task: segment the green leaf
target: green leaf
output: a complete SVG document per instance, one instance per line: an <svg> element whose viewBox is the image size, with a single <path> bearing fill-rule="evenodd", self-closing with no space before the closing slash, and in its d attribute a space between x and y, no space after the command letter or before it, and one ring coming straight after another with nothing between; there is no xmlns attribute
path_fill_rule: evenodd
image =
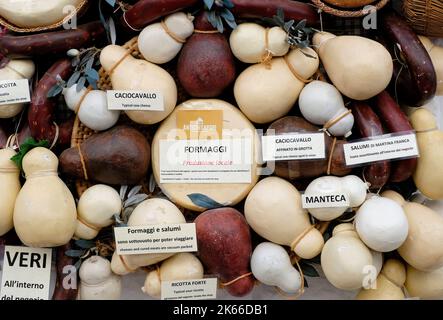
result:
<svg viewBox="0 0 443 320"><path fill-rule="evenodd" d="M234 4L230 1L232 0L223 0L223 4L225 8L230 9L234 8Z"/></svg>
<svg viewBox="0 0 443 320"><path fill-rule="evenodd" d="M47 96L48 98L52 98L58 95L63 91L63 87L58 84L56 84L48 91Z"/></svg>
<svg viewBox="0 0 443 320"><path fill-rule="evenodd" d="M82 256L83 256L86 251L84 250L72 250L74 249L65 251L65 255L69 257L78 257L78 258Z"/></svg>
<svg viewBox="0 0 443 320"><path fill-rule="evenodd" d="M99 73L94 69L89 69L86 73L87 76L95 80L99 80Z"/></svg>
<svg viewBox="0 0 443 320"><path fill-rule="evenodd" d="M299 21L295 27L293 27L297 30L303 30L304 27L305 29L306 23L306 19L302 19L304 20Z"/></svg>
<svg viewBox="0 0 443 320"><path fill-rule="evenodd" d="M11 161L13 161L21 171L22 167L22 163L23 159L27 152L36 147L43 147L48 148L50 143L46 140L36 141L31 137L26 139L19 149L19 152L11 158Z"/></svg>
<svg viewBox="0 0 443 320"><path fill-rule="evenodd" d="M222 33L224 32L224 28L222 18L218 15L216 15L216 27L219 32Z"/></svg>
<svg viewBox="0 0 443 320"><path fill-rule="evenodd" d="M228 25L233 29L237 28L237 23L234 21L225 20Z"/></svg>
<svg viewBox="0 0 443 320"><path fill-rule="evenodd" d="M85 70L86 72L90 70L91 70L92 67L94 63L94 56L91 56L87 61L85 68Z"/></svg>
<svg viewBox="0 0 443 320"><path fill-rule="evenodd" d="M82 261L81 260L80 258L75 264L74 266L78 272L79 268L80 269Z"/></svg>
<svg viewBox="0 0 443 320"><path fill-rule="evenodd" d="M284 29L287 31L289 31L295 22L294 20L289 20L291 21L286 22L284 26Z"/></svg>
<svg viewBox="0 0 443 320"><path fill-rule="evenodd" d="M204 0L204 4L205 4L208 10L211 10L213 5L214 5L215 0Z"/></svg>
<svg viewBox="0 0 443 320"><path fill-rule="evenodd" d="M194 204L199 207L207 209L212 209L217 208L224 207L224 205L219 203L218 202L203 194L197 193L192 193L194 194L189 194L187 195Z"/></svg>
<svg viewBox="0 0 443 320"><path fill-rule="evenodd" d="M304 275L310 277L319 277L319 274L315 268L311 265L307 263L302 261L301 263L300 261L300 266L302 270Z"/></svg>
<svg viewBox="0 0 443 320"><path fill-rule="evenodd" d="M86 79L86 77L82 76L79 80L76 87L76 91L79 92L85 87Z"/></svg>
<svg viewBox="0 0 443 320"><path fill-rule="evenodd" d="M105 0L110 6L114 7L116 2L116 0Z"/></svg>
<svg viewBox="0 0 443 320"><path fill-rule="evenodd" d="M91 240L79 239L80 240L76 240L75 243L77 246L83 249L89 249L95 246L95 242Z"/></svg>
<svg viewBox="0 0 443 320"><path fill-rule="evenodd" d="M303 278L304 282L304 286L305 288L309 288L309 287L306 277Z"/></svg>
<svg viewBox="0 0 443 320"><path fill-rule="evenodd" d="M220 14L222 18L223 17L226 21L235 21L235 17L234 16L227 8L223 8L223 9Z"/></svg>
<svg viewBox="0 0 443 320"><path fill-rule="evenodd" d="M67 82L67 85L65 85L69 88L76 83L81 75L80 71L75 71L72 75Z"/></svg>

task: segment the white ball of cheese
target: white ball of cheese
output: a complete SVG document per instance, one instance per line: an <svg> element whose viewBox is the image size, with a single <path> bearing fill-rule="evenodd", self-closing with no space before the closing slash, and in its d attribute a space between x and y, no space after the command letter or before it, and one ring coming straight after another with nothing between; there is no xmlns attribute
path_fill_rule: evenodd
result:
<svg viewBox="0 0 443 320"><path fill-rule="evenodd" d="M374 196L366 201L357 212L355 220L355 225L358 235L367 246L376 251L383 252L387 252L395 250L401 246L408 236L408 220L402 208L399 204L392 200L384 197Z"/></svg>

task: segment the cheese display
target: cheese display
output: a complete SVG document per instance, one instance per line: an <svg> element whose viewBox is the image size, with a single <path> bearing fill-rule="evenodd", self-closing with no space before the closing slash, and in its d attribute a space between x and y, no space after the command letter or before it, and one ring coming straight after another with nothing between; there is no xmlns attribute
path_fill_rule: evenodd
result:
<svg viewBox="0 0 443 320"><path fill-rule="evenodd" d="M434 0L426 1L426 10L411 9L404 0L406 13L396 9L397 2L386 0L115 0L0 0L0 300L177 300L180 305L172 314L205 317L216 311L201 307L188 309L182 301L242 299L253 300L339 299L372 300L443 299L443 154L442 41L420 26L434 23L411 23L406 14L422 20L441 11ZM277 309L260 303L232 306L237 315L270 315Z"/></svg>

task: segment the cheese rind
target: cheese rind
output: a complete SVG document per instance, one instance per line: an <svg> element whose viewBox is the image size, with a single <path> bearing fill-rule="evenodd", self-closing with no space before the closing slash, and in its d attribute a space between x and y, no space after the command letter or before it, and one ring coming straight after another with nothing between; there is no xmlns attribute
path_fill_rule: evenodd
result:
<svg viewBox="0 0 443 320"><path fill-rule="evenodd" d="M259 139L254 127L246 117L236 108L230 104L221 100L213 99L194 99L186 102L176 107L173 113L161 124L154 137L152 144L152 155L153 171L155 179L164 194L173 202L185 208L196 211L204 211L205 209L194 204L188 196L189 195L195 193L203 194L212 199L226 206L232 206L238 203L246 197L249 192L257 182L259 177L259 170L257 161L259 153ZM188 110L221 110L223 115L222 139L243 138L250 138L252 142L251 171L251 183L219 183L215 184L207 183L160 183L160 141L165 140L171 135L171 131L186 137L184 130L177 128L177 115L181 112Z"/></svg>

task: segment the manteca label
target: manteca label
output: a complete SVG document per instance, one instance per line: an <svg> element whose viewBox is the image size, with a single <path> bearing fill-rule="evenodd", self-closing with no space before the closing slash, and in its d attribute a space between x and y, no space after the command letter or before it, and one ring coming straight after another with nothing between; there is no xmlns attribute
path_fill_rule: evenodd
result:
<svg viewBox="0 0 443 320"><path fill-rule="evenodd" d="M121 255L160 253L197 252L196 228L194 223L186 223L184 224L171 224L151 225L136 227L114 227L117 254Z"/></svg>
<svg viewBox="0 0 443 320"><path fill-rule="evenodd" d="M17 80L0 80L0 105L22 103L26 103L31 101L29 83L27 79L21 79Z"/></svg>
<svg viewBox="0 0 443 320"><path fill-rule="evenodd" d="M161 281L161 300L194 300L215 299L217 292L217 278L207 278L203 279L186 280L168 281Z"/></svg>
<svg viewBox="0 0 443 320"><path fill-rule="evenodd" d="M348 196L345 194L341 194L335 193L337 194L308 194L310 195L302 194L302 207L307 209L312 208L321 208L344 207L349 207L350 204Z"/></svg>
<svg viewBox="0 0 443 320"><path fill-rule="evenodd" d="M253 152L251 138L232 138L234 139L211 140L160 140L160 183L188 183L192 184L205 183L250 183L252 179L252 162Z"/></svg>
<svg viewBox="0 0 443 320"><path fill-rule="evenodd" d="M0 300L48 300L49 296L51 269L52 250L44 248L33 248L13 246L6 246L3 263L3 268L0 295Z"/></svg>
<svg viewBox="0 0 443 320"><path fill-rule="evenodd" d="M262 138L262 143L263 161L269 161L296 160L325 159L325 144L324 133L311 133L303 134L293 133L295 134L276 135L264 136Z"/></svg>
<svg viewBox="0 0 443 320"><path fill-rule="evenodd" d="M107 93L108 110L142 111L164 111L164 98L161 92L157 91L150 91L120 90L108 90Z"/></svg>
<svg viewBox="0 0 443 320"><path fill-rule="evenodd" d="M416 139L416 136L413 132L408 134L396 135L387 137L385 136L374 137L368 140L361 141L357 142L349 143L343 145L346 165L350 166L373 162L388 160L392 160L419 157L419 152Z"/></svg>

